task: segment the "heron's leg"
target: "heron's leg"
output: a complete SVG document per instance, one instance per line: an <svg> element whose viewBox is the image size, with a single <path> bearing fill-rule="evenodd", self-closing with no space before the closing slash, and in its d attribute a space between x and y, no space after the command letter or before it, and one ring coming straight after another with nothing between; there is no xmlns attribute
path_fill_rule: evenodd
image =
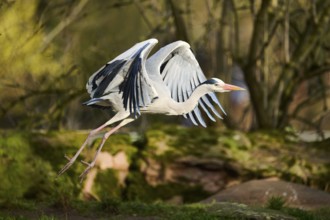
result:
<svg viewBox="0 0 330 220"><path fill-rule="evenodd" d="M84 164L88 166L87 167L84 171L80 176L81 180L82 181L85 176L95 164L98 154L100 153L104 144L110 135L112 134L120 128L129 123L135 120L134 118L127 118L122 121L115 127L111 129L111 130L104 134L102 141L99 146L97 150L91 163L88 163L84 161L80 161Z"/></svg>
<svg viewBox="0 0 330 220"><path fill-rule="evenodd" d="M90 138L91 138L100 131L109 125L124 119L129 116L129 113L123 112L119 112L108 121L99 127L91 131L90 132L84 143L82 145L72 158L65 156L69 161L63 168L59 171L58 176L62 174L73 164L80 154L81 152L89 142Z"/></svg>

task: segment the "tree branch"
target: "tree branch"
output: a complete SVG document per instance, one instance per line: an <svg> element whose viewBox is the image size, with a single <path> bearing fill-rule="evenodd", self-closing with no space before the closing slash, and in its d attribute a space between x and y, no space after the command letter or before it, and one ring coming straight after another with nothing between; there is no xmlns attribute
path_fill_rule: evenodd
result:
<svg viewBox="0 0 330 220"><path fill-rule="evenodd" d="M56 36L60 33L76 19L78 15L87 3L90 0L80 0L78 4L74 7L69 16L60 22L45 38L40 50L42 52L46 49Z"/></svg>
<svg viewBox="0 0 330 220"><path fill-rule="evenodd" d="M244 68L245 79L249 88L251 99L254 109L256 113L258 123L260 127L265 128L271 128L271 121L268 116L263 105L260 105L260 100L263 100L264 95L260 84L257 80L257 58L259 54L260 42L262 42L263 33L265 18L267 15L267 11L270 5L271 1L269 0L263 0L261 6L258 12L254 23L254 27L251 39L248 57L248 61Z"/></svg>
<svg viewBox="0 0 330 220"><path fill-rule="evenodd" d="M171 0L167 0L170 6L174 20L175 25L176 29L176 35L177 39L183 40L189 42L190 42L189 39L185 23L183 18L177 5L176 5L178 1Z"/></svg>
<svg viewBox="0 0 330 220"><path fill-rule="evenodd" d="M306 73L300 77L298 78L298 82L296 83L300 83L306 80L308 80L314 77L317 77L327 73L330 73L330 64L323 66L321 66L315 70L311 72Z"/></svg>
<svg viewBox="0 0 330 220"><path fill-rule="evenodd" d="M287 123L288 117L288 109L296 90L299 85L295 79L301 71L299 71L299 67L303 65L307 58L312 52L315 48L317 42L325 32L324 27L328 24L329 20L330 7L325 7L321 13L318 23L314 23L314 19L313 16L309 16L306 26L305 30L298 42L297 47L294 51L291 57L291 62L284 67L282 72L278 78L274 86L270 95L270 100L275 100L275 97L280 95L278 102L280 113L277 126L282 127ZM327 6L327 1L325 1L323 6ZM284 88L282 92L282 88Z"/></svg>
<svg viewBox="0 0 330 220"><path fill-rule="evenodd" d="M134 1L134 5L136 6L142 17L147 26L150 30L153 30L153 26L150 21L146 15L144 10L139 1Z"/></svg>
<svg viewBox="0 0 330 220"><path fill-rule="evenodd" d="M297 105L294 109L290 115L293 117L298 116L299 114L304 108L309 107L317 103L324 98L324 91L322 90L329 90L330 88L325 88L323 89L315 90L313 94L308 96L308 97L299 103Z"/></svg>

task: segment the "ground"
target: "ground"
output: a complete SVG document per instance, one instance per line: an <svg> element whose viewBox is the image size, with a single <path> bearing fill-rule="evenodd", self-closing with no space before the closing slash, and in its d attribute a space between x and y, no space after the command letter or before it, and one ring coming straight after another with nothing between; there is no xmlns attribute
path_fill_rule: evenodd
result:
<svg viewBox="0 0 330 220"><path fill-rule="evenodd" d="M279 219L288 220L300 219L313 220L326 220L330 214L329 209L320 209L312 211L306 211L299 209L285 207L280 199L274 198L264 205L266 206L248 206L243 204L233 203L226 203L200 204L198 203L186 205L172 205L161 203L148 204L139 202L120 202L116 201L88 202L77 201L73 203L68 207L59 207L54 204L40 204L20 201L16 203L8 204L0 209L0 219L9 220L38 219L42 220L59 219L82 220L93 219L121 219L125 220L150 219L180 219L184 220L197 219L248 219L265 220L271 219L275 220Z"/></svg>
<svg viewBox="0 0 330 220"><path fill-rule="evenodd" d="M72 155L84 140L88 132L84 131L50 131L52 132L6 130L0 132L0 174L1 178L0 193L0 212L3 219L62 219L66 216L70 219L95 219L94 215L106 219L175 219L216 219L220 218L237 219L276 219L276 215L284 215L289 219L324 219L330 215L327 208L308 211L294 208L280 198L261 200L260 204L249 206L243 204L231 203L200 204L199 202L231 186L238 186L254 179L274 178L303 185L309 188L319 189L325 193L329 191L330 168L329 139L311 143L302 142L294 132L265 131L248 133L212 128L205 129L163 125L159 127L153 127L143 134L131 132L124 129L110 138L104 148L102 156L89 179L80 184L78 176L85 169L81 163L75 163L62 177L57 177L57 173L66 162L64 155ZM91 148L87 148L79 159L90 160L98 142L94 141ZM275 209L277 211L270 211L264 207Z"/></svg>

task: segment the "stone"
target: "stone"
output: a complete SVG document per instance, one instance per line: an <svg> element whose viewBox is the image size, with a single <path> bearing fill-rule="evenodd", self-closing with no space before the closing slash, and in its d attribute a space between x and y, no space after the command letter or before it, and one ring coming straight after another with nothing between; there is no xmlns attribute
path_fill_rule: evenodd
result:
<svg viewBox="0 0 330 220"><path fill-rule="evenodd" d="M99 200L98 196L94 193L93 193L92 189L96 179L98 171L99 170L113 169L113 170L117 171L118 182L120 186L125 186L125 180L128 174L129 170L129 164L127 156L125 152L123 151L118 152L114 155L112 155L108 152L104 151L105 152L100 152L97 158L95 165L86 176L86 179L84 183L83 192L84 198L87 200L91 200L91 198L94 200Z"/></svg>
<svg viewBox="0 0 330 220"><path fill-rule="evenodd" d="M237 185L233 186L221 191L207 199L202 201L202 203L223 202L232 202L241 203L249 205L265 205L270 198L275 197L282 197L285 201L286 206L304 209L315 209L325 207L330 207L330 194L326 192L308 187L300 184L292 183L272 178L270 179L257 180L253 180Z"/></svg>
<svg viewBox="0 0 330 220"><path fill-rule="evenodd" d="M201 186L203 190L209 193L214 193L225 187L226 185L232 178L230 174L233 169L231 169L229 164L221 160L215 159L202 158L198 158L194 156L185 156L187 157L182 157L168 164L163 164L156 160L149 158L146 161L141 167L141 172L144 173L147 183L152 186L156 186L160 184L173 183L183 183L188 184L192 186ZM230 169L230 172L227 170Z"/></svg>

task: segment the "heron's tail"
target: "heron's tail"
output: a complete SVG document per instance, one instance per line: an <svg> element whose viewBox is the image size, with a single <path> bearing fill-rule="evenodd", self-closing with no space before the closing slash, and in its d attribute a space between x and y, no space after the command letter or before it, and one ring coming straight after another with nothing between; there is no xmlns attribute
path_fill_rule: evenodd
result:
<svg viewBox="0 0 330 220"><path fill-rule="evenodd" d="M105 109L111 108L111 105L109 101L107 100L106 100L99 98L93 98L81 104L86 105L92 107L100 108Z"/></svg>

